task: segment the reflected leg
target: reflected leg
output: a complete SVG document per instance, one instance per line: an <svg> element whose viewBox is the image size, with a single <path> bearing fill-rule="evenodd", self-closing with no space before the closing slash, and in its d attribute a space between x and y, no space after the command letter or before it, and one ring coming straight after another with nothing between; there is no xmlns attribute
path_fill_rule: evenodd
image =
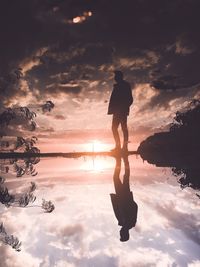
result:
<svg viewBox="0 0 200 267"><path fill-rule="evenodd" d="M123 185L121 181L119 175L120 177L121 165L121 157L117 157L119 158L116 158L116 164L113 177L114 185L116 194L120 195L123 189Z"/></svg>
<svg viewBox="0 0 200 267"><path fill-rule="evenodd" d="M128 157L123 157L124 165L125 169L125 173L123 177L123 185L125 192L130 192L130 178L129 180L130 176L130 167L128 159Z"/></svg>

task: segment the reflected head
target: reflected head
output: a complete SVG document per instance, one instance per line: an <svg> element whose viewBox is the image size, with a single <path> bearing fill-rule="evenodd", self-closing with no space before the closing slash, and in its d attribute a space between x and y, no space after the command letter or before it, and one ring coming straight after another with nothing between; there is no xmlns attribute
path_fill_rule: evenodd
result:
<svg viewBox="0 0 200 267"><path fill-rule="evenodd" d="M123 80L123 73L121 71L117 70L115 71L114 72L115 76L114 77L115 81L118 82Z"/></svg>
<svg viewBox="0 0 200 267"><path fill-rule="evenodd" d="M128 229L124 227L122 227L120 231L120 240L121 242L125 242L129 240L129 229Z"/></svg>

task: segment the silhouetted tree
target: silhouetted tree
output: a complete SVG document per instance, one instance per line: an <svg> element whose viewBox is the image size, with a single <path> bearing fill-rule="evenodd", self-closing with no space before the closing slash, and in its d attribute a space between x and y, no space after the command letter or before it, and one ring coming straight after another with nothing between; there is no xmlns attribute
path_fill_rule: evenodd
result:
<svg viewBox="0 0 200 267"><path fill-rule="evenodd" d="M46 101L46 103L42 105L42 111L45 112L50 112L54 107L54 105L52 101Z"/></svg>
<svg viewBox="0 0 200 267"><path fill-rule="evenodd" d="M194 130L194 131L199 133L200 131L200 123L199 125L200 117L200 100L196 99L195 99L191 101L185 111L179 112L181 111L176 112L176 114L171 125L170 130L171 132L178 131L188 130L189 131Z"/></svg>
<svg viewBox="0 0 200 267"><path fill-rule="evenodd" d="M199 177L200 171L199 165L200 147L200 99L195 99L191 101L185 110L177 112L175 116L168 132L157 133L149 137L140 144L138 151L143 159L148 161L149 163L156 164L156 166L160 166L173 167L172 170L174 174L177 178L181 186L181 188L190 187L196 190L200 190L200 181Z"/></svg>

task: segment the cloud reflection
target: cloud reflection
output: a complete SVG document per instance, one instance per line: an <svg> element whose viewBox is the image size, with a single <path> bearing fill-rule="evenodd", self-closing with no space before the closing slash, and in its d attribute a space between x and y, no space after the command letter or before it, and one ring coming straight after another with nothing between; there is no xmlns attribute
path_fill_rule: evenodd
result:
<svg viewBox="0 0 200 267"><path fill-rule="evenodd" d="M134 230L131 230L131 239L125 243L119 242L119 228L114 217L109 195L113 191L112 176L115 163L113 159L109 159L111 168L99 173L91 172L84 172L79 168L85 159L55 159L41 160L38 164L37 170L39 174L35 177L38 185L38 194L41 198L46 197L56 201L56 208L53 214L41 214L33 210L28 210L17 213L1 208L1 214L4 218L5 223L10 222L11 227L14 223L15 229L20 229L20 238L23 242L23 248L19 256L11 256L10 250L1 246L0 250L3 256L2 263L5 263L8 258L10 263L14 262L14 267L33 267L74 266L78 267L99 266L112 266L116 267L129 266L195 266L199 260L199 241L197 233L199 217L198 202L188 190L182 191L177 183L172 181L172 177L168 179L171 172L142 163L141 159L132 156L129 158L130 164L130 185L132 189L134 183L134 197L137 201L139 207L137 224ZM90 159L85 158L86 162Z"/></svg>

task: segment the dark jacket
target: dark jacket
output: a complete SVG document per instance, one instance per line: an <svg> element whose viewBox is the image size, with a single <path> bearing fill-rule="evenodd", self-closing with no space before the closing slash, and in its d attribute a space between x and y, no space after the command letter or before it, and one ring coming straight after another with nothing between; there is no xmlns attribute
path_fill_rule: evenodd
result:
<svg viewBox="0 0 200 267"><path fill-rule="evenodd" d="M130 229L136 225L137 217L138 206L136 202L134 201L132 192L128 192L125 194L110 194L112 204L115 215L118 221L118 225L128 227L126 228Z"/></svg>
<svg viewBox="0 0 200 267"><path fill-rule="evenodd" d="M133 100L131 88L129 83L123 80L121 82L114 84L113 90L110 99L108 109L108 114L119 115L129 115L129 108L133 102Z"/></svg>

